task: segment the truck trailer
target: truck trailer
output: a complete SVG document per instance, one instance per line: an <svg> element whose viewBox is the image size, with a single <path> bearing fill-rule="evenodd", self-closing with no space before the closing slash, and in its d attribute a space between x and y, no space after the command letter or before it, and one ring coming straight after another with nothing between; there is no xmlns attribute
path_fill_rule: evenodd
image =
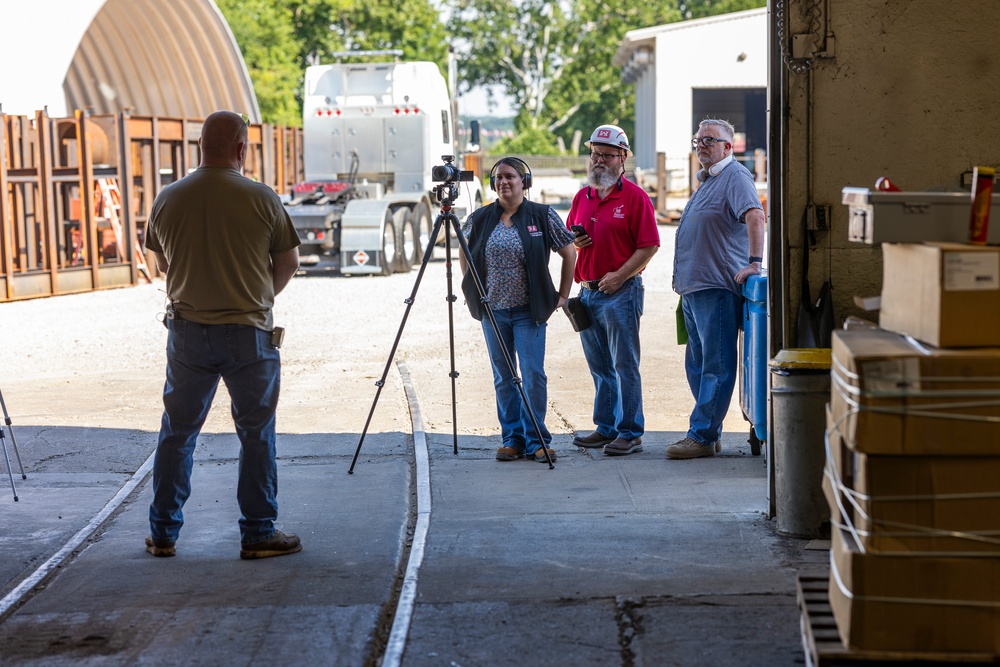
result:
<svg viewBox="0 0 1000 667"><path fill-rule="evenodd" d="M387 62L379 63L313 65L306 69L303 108L303 150L305 182L296 185L285 205L301 239L300 262L304 271L337 269L343 274L388 274L407 271L420 263L429 243L432 248L444 238L443 232L432 242L430 235L441 204L436 200L432 168L457 151L456 122L447 85L436 64L428 62ZM479 179L462 183L459 199L453 204L453 213L460 219L482 204L483 194Z"/></svg>

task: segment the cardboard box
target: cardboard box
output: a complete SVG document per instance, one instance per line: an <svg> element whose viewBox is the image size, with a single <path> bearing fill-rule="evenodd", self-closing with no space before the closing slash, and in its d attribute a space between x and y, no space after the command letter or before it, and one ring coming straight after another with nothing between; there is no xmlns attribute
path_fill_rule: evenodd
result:
<svg viewBox="0 0 1000 667"><path fill-rule="evenodd" d="M852 451L845 446L828 410L827 458L824 479L824 492L836 523L854 527L860 548L877 553L895 552L942 555L968 553L992 553L1000 558L1000 457L912 457L868 455Z"/></svg>
<svg viewBox="0 0 1000 667"><path fill-rule="evenodd" d="M824 439L825 453L825 461L822 488L830 510L832 530L836 530L838 525L852 524L856 521L853 508L849 500L847 491L854 488L854 468L851 451L847 449L833 417L831 405L827 403L826 408L826 420L827 428Z"/></svg>
<svg viewBox="0 0 1000 667"><path fill-rule="evenodd" d="M862 554L848 531L834 530L832 535L829 598L840 636L846 646L857 649L911 652L952 652L1000 654L1000 557L941 558L886 554Z"/></svg>
<svg viewBox="0 0 1000 667"><path fill-rule="evenodd" d="M883 329L834 330L832 345L831 404L834 419L840 421L842 437L849 448L862 453L925 456L1000 456L1000 348L981 348L958 350L935 348Z"/></svg>
<svg viewBox="0 0 1000 667"><path fill-rule="evenodd" d="M883 247L883 282L879 323L882 328L908 335L938 347L1000 346L1000 247L971 245L954 243L897 244L885 243Z"/></svg>

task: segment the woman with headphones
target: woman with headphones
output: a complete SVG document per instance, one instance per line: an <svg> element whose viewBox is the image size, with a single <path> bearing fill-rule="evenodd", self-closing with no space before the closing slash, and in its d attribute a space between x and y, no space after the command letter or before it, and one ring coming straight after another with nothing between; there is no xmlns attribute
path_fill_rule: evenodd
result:
<svg viewBox="0 0 1000 667"><path fill-rule="evenodd" d="M551 436L544 424L547 401L547 378L544 371L546 322L554 311L566 302L572 286L576 254L572 243L573 238L558 215L548 206L525 200L525 192L531 188L531 174L527 164L517 157L504 157L490 169L490 186L498 195L494 202L473 212L463 225L462 232L468 242L471 258L458 253L464 277L462 286L472 317L481 321L493 370L498 417L501 425L502 445L496 452L496 461L510 461L526 458L546 463L545 447L553 462L557 456L549 447ZM525 395L541 432L541 443L503 354L504 347L519 370ZM470 258L482 283L500 335L499 340L488 317L484 318L484 308L469 267ZM554 287L548 265L550 252L558 253L561 261L559 290Z"/></svg>

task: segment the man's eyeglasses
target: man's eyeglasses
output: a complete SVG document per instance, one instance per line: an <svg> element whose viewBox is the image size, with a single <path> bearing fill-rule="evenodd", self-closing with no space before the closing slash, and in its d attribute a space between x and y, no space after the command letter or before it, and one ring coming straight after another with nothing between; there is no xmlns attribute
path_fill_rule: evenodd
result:
<svg viewBox="0 0 1000 667"><path fill-rule="evenodd" d="M244 128L248 128L250 121L249 116L245 113L241 113L240 115L243 121L243 123L237 132L234 138L234 142L238 142L240 135Z"/></svg>
<svg viewBox="0 0 1000 667"><path fill-rule="evenodd" d="M591 152L590 157L592 161L601 161L610 162L620 157L621 153L613 153Z"/></svg>
<svg viewBox="0 0 1000 667"><path fill-rule="evenodd" d="M714 143L724 143L728 141L727 139L708 136L699 137L695 136L692 140L691 144L693 148L697 148L700 145L710 148Z"/></svg>

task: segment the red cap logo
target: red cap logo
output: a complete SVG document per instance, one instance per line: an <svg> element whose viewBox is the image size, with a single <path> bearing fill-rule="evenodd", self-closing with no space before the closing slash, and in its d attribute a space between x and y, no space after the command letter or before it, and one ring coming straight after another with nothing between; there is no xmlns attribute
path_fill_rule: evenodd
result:
<svg viewBox="0 0 1000 667"><path fill-rule="evenodd" d="M611 130L607 129L600 129L597 133L597 137L600 138L610 138L611 134Z"/></svg>

